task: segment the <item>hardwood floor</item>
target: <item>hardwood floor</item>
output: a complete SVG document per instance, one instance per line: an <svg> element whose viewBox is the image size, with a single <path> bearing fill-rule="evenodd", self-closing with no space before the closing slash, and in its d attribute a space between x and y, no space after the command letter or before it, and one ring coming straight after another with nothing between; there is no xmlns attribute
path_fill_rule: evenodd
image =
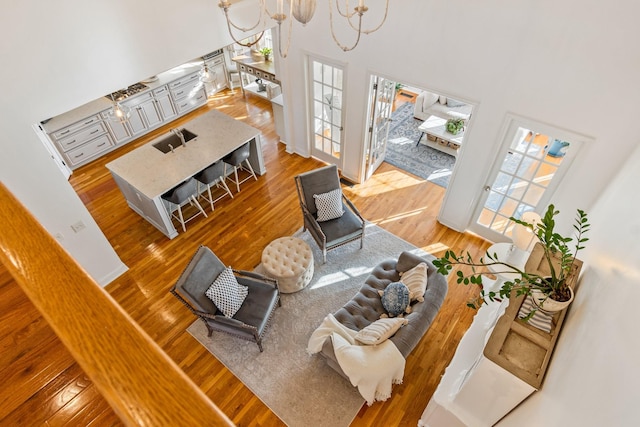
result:
<svg viewBox="0 0 640 427"><path fill-rule="evenodd" d="M167 131L164 127L74 172L69 180L129 270L106 288L109 293L238 426L284 425L271 411L185 330L196 319L168 291L179 275L187 261L200 244L208 245L225 263L241 269L251 269L259 263L262 249L274 238L293 234L302 224L293 176L321 165L319 161L285 153L284 145L277 142L270 102L251 96L245 99L240 92L226 91L210 99L208 105L171 124L176 126L214 107L262 130L264 156L267 173L256 181L247 181L233 200L227 198L217 204L214 212L189 223L186 231L171 241L130 209L104 165L108 162ZM3 267L0 272L0 373L3 383L0 393L0 425L122 425L119 420ZM439 224L436 217L445 190L384 163L368 182L343 189L368 220L435 255L442 255L445 249L468 250L475 256L483 252L490 244L474 235L458 233ZM475 313L464 304L476 291L457 284L450 278L449 295L431 328L407 360L404 384L394 387L392 398L386 402L362 407L352 426L395 425L415 425Z"/></svg>

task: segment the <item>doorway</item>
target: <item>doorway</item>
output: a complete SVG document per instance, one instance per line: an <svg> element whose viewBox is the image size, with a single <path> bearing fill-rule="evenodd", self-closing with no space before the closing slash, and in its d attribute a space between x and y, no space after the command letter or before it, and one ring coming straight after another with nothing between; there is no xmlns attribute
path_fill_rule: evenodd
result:
<svg viewBox="0 0 640 427"><path fill-rule="evenodd" d="M509 116L507 122L502 147L474 213L474 223L470 226L470 230L494 242L504 241L510 238L514 223L508 218L513 217L520 219L524 212L533 211L541 214L550 202L552 196L582 145L580 136L554 127L519 117Z"/></svg>
<svg viewBox="0 0 640 427"><path fill-rule="evenodd" d="M344 98L344 71L342 67L336 64L327 63L320 60L309 57L308 69L310 70L310 99L313 115L310 119L312 122L310 127L312 131L311 140L313 141L311 149L313 156L328 163L337 165L339 169L343 167L343 158L342 154L343 142L343 122L344 116L342 107Z"/></svg>
<svg viewBox="0 0 640 427"><path fill-rule="evenodd" d="M464 139L466 127L471 117L473 106L440 94L402 83L395 82L395 101L391 115L385 157L385 161L401 169L444 188L448 186L455 164L457 155ZM464 128L456 135L445 130L448 119L460 119L464 124Z"/></svg>

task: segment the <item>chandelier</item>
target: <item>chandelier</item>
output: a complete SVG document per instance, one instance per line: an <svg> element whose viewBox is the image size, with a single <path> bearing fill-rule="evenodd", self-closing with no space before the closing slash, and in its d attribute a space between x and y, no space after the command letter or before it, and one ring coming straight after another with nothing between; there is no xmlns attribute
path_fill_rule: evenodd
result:
<svg viewBox="0 0 640 427"><path fill-rule="evenodd" d="M231 0L220 0L219 6L224 12L229 32L235 43L249 48L260 41L264 31L251 42L246 43L239 41L233 33L233 29L245 32L253 30L259 26L261 22L266 23L266 17L273 19L278 25L278 49L281 57L286 58L290 45L292 24L293 18L304 25L310 21L314 14L316 7L316 0L276 0L275 12L271 13L267 5L267 0L259 0L259 7L256 7L258 16L255 25L248 27L244 27L234 24L229 15L229 10L231 6ZM384 23L387 16L389 0L385 0L384 15L381 21L376 27L369 29L362 29L363 16L369 9L365 4L365 0L357 0L357 6L350 12L349 0L335 0L335 7L339 16L345 18L351 28L357 32L355 42L351 45L345 45L340 42L335 34L334 27L334 21L333 0L327 0L329 4L330 30L334 41L344 52L352 50L358 45L362 34L369 34L378 30ZM282 24L288 20L289 21L286 47L282 49ZM344 1L344 7L340 6Z"/></svg>

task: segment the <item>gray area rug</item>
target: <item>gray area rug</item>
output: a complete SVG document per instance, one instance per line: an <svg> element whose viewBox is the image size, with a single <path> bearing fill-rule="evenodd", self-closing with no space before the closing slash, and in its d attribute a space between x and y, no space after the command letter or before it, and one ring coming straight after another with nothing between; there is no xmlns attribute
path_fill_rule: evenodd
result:
<svg viewBox="0 0 640 427"><path fill-rule="evenodd" d="M395 166L440 186L447 188L455 161L455 157L422 144L415 146L421 134L418 128L423 121L413 118L414 105L410 103L405 103L392 113L392 123L390 127L385 157L385 161Z"/></svg>
<svg viewBox="0 0 640 427"><path fill-rule="evenodd" d="M363 250L359 250L359 242L353 242L340 248L328 252L326 265L321 264L322 257L319 248L308 232L297 231L294 235L306 241L313 250L315 261L315 272L311 283L300 292L282 295L282 307L277 308L270 327L263 341L264 352L260 353L256 344L216 332L208 339L205 325L199 319L186 329L232 372L278 416L289 426L349 426L365 401L351 384L329 367L320 355L307 355L306 349L309 337L328 313L334 312L355 295L374 266L385 259L398 257L402 251L410 251L425 256L425 252L375 225L367 224Z"/></svg>

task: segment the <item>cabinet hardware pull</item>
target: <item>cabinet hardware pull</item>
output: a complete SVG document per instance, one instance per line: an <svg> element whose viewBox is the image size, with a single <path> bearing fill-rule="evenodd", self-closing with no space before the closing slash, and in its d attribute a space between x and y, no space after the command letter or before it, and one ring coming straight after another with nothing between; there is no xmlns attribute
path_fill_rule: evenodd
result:
<svg viewBox="0 0 640 427"><path fill-rule="evenodd" d="M85 154L83 153L79 153L79 154L74 156L74 158L78 158L83 156Z"/></svg>
<svg viewBox="0 0 640 427"><path fill-rule="evenodd" d="M68 129L64 131L59 134L64 135L70 132L70 129Z"/></svg>
<svg viewBox="0 0 640 427"><path fill-rule="evenodd" d="M98 130L100 129L95 129L95 130L90 133L90 134L94 134L100 131Z"/></svg>
<svg viewBox="0 0 640 427"><path fill-rule="evenodd" d="M93 123L93 119L90 120L84 123L86 125Z"/></svg>
<svg viewBox="0 0 640 427"><path fill-rule="evenodd" d="M179 91L181 92L177 92L176 94L177 95L175 96L180 95L185 91Z"/></svg>
<svg viewBox="0 0 640 427"><path fill-rule="evenodd" d="M72 140L66 143L66 145L71 145L75 143L76 141L76 139Z"/></svg>
<svg viewBox="0 0 640 427"><path fill-rule="evenodd" d="M101 147L105 145L107 143L105 142L102 143L97 145L97 147Z"/></svg>

